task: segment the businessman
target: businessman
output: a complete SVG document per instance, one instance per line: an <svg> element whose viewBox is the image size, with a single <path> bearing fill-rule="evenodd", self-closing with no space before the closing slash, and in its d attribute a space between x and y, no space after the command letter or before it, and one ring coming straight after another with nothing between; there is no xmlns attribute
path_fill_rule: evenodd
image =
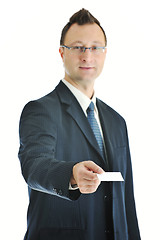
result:
<svg viewBox="0 0 160 240"><path fill-rule="evenodd" d="M94 87L95 81L102 71L107 51L107 40L106 35L98 20L87 10L83 9L73 15L62 31L59 51L64 65L65 73L64 78L52 92L45 96L37 100L29 102L23 109L20 121L20 142L19 157L24 178L28 185L29 195L29 204L27 218L27 229L24 240L76 240L140 240L140 237L136 213L133 189L132 169L130 155L127 132L125 121L119 114L95 96ZM115 172L121 172L125 182L100 182L97 174L101 174L106 171Z"/></svg>

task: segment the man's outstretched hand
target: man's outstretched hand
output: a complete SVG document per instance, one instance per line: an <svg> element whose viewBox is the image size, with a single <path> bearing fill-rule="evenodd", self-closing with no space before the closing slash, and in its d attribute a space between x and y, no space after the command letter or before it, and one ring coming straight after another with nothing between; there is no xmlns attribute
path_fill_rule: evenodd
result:
<svg viewBox="0 0 160 240"><path fill-rule="evenodd" d="M100 184L100 181L97 176L97 173L100 174L104 172L103 169L96 164L92 161L82 161L84 162L77 163L73 168L73 174L71 178L71 185L77 184L81 193L85 194L94 193L97 189Z"/></svg>

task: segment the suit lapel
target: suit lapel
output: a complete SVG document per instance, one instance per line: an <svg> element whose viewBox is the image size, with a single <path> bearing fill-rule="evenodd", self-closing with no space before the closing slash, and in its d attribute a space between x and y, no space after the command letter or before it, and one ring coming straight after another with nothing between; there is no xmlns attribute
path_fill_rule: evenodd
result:
<svg viewBox="0 0 160 240"><path fill-rule="evenodd" d="M105 145L106 155L107 169L108 171L112 171L112 163L109 161L110 157L110 151L112 143L111 144L110 129L112 129L112 121L110 117L110 115L107 109L106 104L105 104L98 99L97 100L97 106L99 114L101 125L103 133Z"/></svg>
<svg viewBox="0 0 160 240"><path fill-rule="evenodd" d="M109 133L112 126L112 122L110 118L110 115L106 107L106 104L105 104L98 99L97 100L97 104L96 102L98 110L101 124L103 132L105 139L107 142L108 143L109 143L108 140L109 142L108 133Z"/></svg>
<svg viewBox="0 0 160 240"><path fill-rule="evenodd" d="M56 90L59 96L61 102L65 105L65 109L67 113L71 116L81 130L88 141L94 149L98 152L101 157L102 158L103 158L100 151L98 144L88 121L80 105L77 100L71 92L65 85L63 82L59 82L61 83L56 87Z"/></svg>

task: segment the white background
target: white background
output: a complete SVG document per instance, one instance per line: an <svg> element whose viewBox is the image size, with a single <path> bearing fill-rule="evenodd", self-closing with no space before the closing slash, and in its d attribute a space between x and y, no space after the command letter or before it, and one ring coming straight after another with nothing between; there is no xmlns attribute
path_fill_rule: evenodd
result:
<svg viewBox="0 0 160 240"><path fill-rule="evenodd" d="M23 107L29 100L38 98L52 91L64 74L63 66L58 52L59 42L61 31L71 15L83 7L89 10L94 16L98 18L106 32L108 39L108 52L103 73L96 83L97 96L120 113L127 121L132 159L136 205L142 240L160 239L159 232L160 199L159 182L159 166L160 106L159 88L160 72L160 18L158 0L101 0L97 1L85 0L77 1L31 0L26 1L22 0L1 0L0 5L0 101L0 116L1 161L0 182L1 186L0 213L1 222L0 239L22 240L26 229L26 218L28 199L27 186L21 175L20 165L17 156L19 146L18 129L19 118Z"/></svg>

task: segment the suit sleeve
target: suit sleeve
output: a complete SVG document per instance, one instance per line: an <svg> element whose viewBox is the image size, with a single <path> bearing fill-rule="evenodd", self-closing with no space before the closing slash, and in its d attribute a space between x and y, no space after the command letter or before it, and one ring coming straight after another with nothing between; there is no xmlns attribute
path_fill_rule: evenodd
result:
<svg viewBox="0 0 160 240"><path fill-rule="evenodd" d="M61 147L56 145L57 143L57 127L52 118L48 108L40 102L36 101L32 101L27 104L24 108L20 120L19 132L20 138L20 147L18 156L21 164L22 174L25 180L30 188L35 190L65 198L69 200L76 200L80 195L79 190L69 191L69 184L73 166L75 165L75 162L65 161L60 161L55 158L56 147Z"/></svg>
<svg viewBox="0 0 160 240"><path fill-rule="evenodd" d="M127 129L126 127L127 145L127 171L125 189L125 202L126 208L127 222L128 226L129 240L136 240L134 239L140 240L140 234L139 230L137 217L136 213L136 209L134 197L133 179L132 170L131 159L129 145Z"/></svg>

